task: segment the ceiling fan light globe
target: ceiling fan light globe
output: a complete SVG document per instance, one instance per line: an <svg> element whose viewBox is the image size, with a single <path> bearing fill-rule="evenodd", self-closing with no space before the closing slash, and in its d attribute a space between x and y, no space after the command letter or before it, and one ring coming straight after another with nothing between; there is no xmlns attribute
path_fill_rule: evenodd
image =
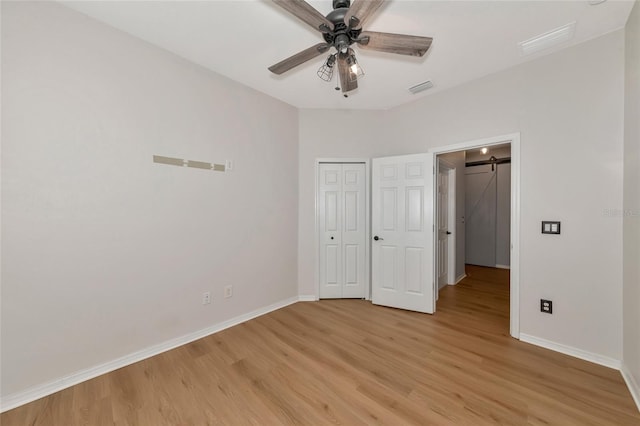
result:
<svg viewBox="0 0 640 426"><path fill-rule="evenodd" d="M320 79L326 82L330 82L332 80L333 74L334 71L332 67L330 67L325 64L318 69L317 74Z"/></svg>
<svg viewBox="0 0 640 426"><path fill-rule="evenodd" d="M364 73L359 73L353 74L355 73L350 73L349 75L350 81L354 82L364 77Z"/></svg>
<svg viewBox="0 0 640 426"><path fill-rule="evenodd" d="M318 70L317 73L318 77L324 81L329 82L331 81L333 76L334 70L334 66L336 62L336 54L331 54L323 64Z"/></svg>
<svg viewBox="0 0 640 426"><path fill-rule="evenodd" d="M364 72L362 68L358 63L354 53L351 50L351 54L347 58L347 64L349 68L349 77L351 81L355 81L359 78L364 77Z"/></svg>

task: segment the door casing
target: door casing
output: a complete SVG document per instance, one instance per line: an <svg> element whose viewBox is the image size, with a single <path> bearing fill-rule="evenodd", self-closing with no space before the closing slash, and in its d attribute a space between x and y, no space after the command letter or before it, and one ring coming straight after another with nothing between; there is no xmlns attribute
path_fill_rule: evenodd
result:
<svg viewBox="0 0 640 426"><path fill-rule="evenodd" d="M520 132L513 133L459 143L430 149L429 152L433 154L435 161L436 155L507 143L511 143L511 238L510 301L510 335L516 339L520 339L520 324L519 320L520 304L520 282L519 278L520 268L520 156ZM434 284L434 291L437 295L437 284ZM436 212L435 197L433 211ZM433 258L434 265L437 259ZM437 281L434 275L434 283Z"/></svg>

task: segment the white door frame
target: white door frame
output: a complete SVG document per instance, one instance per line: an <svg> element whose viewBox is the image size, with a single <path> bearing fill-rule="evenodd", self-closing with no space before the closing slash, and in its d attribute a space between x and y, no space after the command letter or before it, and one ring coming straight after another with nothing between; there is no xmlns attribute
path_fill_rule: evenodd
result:
<svg viewBox="0 0 640 426"><path fill-rule="evenodd" d="M441 164L448 173L448 224L449 228L453 227L455 233L457 227L456 198L456 167L451 163L441 158L436 158L437 162L437 168L436 172L440 172ZM448 251L447 258L448 262L447 269L447 284L450 285L456 284L456 276L455 272L456 258L456 241L457 235L452 233L453 237L448 240ZM438 223L438 217L435 216L434 223ZM437 174L436 176L436 186L437 184ZM439 211L435 212L439 215Z"/></svg>
<svg viewBox="0 0 640 426"><path fill-rule="evenodd" d="M320 236L318 179L319 171L319 166L321 163L344 164L365 164L365 225L365 273L364 282L366 283L365 296L365 300L371 300L370 260L371 262L370 246L371 241L370 232L370 217L371 213L370 202L370 160L362 158L317 158L314 165L315 173L314 181L315 185L314 212L315 210L314 252L315 256L314 265L315 300L319 300L320 290L320 273L319 256Z"/></svg>
<svg viewBox="0 0 640 426"><path fill-rule="evenodd" d="M429 149L429 153L434 154L434 160L437 155L447 153L507 143L511 143L511 236L510 301L510 335L516 339L520 338L519 318L520 310L520 282L519 278L520 264L520 162L520 132L469 141L451 145ZM434 291L437 291L437 277L434 276ZM435 202L437 197L434 197L434 213L436 213ZM434 247L434 265L436 260Z"/></svg>

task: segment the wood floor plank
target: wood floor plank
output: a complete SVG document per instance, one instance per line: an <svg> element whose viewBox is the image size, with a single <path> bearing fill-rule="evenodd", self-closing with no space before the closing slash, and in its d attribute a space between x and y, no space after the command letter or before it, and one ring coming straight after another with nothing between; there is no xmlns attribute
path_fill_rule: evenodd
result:
<svg viewBox="0 0 640 426"><path fill-rule="evenodd" d="M414 425L640 425L640 415L618 371L518 341L509 336L509 270L467 266L467 277L460 284L441 289L435 316L376 306L361 300L332 300L298 303L62 391L0 415L2 426L145 425Z"/></svg>

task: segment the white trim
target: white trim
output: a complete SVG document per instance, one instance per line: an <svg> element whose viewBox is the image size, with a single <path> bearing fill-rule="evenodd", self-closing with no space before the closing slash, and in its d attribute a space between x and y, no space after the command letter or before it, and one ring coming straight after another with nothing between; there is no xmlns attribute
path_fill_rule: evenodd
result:
<svg viewBox="0 0 640 426"><path fill-rule="evenodd" d="M580 349L566 345L554 342L541 338L522 333L521 332L520 337L521 341L545 348L591 362L611 368L620 370L621 366L621 361L616 359L605 356Z"/></svg>
<svg viewBox="0 0 640 426"><path fill-rule="evenodd" d="M520 160L520 133L512 135L510 149L511 147L511 207L510 218L511 224L510 231L511 241L510 264L510 333L513 338L520 339L520 231Z"/></svg>
<svg viewBox="0 0 640 426"><path fill-rule="evenodd" d="M456 167L451 163L437 156L437 172L446 171L448 175L448 192L447 196L448 206L448 217L447 219L450 230L453 226L454 232L449 235L447 259L447 275L446 284L451 285L455 282L456 252L456 237L457 225L456 220L457 216L456 211ZM437 216L434 223L439 225L439 219ZM436 186L438 185L439 173L436 177ZM439 210L435 213L439 216ZM438 261L435 265L439 265ZM437 274L441 273L438 270Z"/></svg>
<svg viewBox="0 0 640 426"><path fill-rule="evenodd" d="M300 300L300 296L295 296L238 316L203 329L161 343L96 366L81 370L51 381L37 385L22 391L7 395L0 402L0 412L4 412L54 393L77 384L151 357L210 335L295 303Z"/></svg>
<svg viewBox="0 0 640 426"><path fill-rule="evenodd" d="M429 152L436 156L444 153L461 151L476 148L507 143L511 143L511 223L510 298L510 335L518 340L520 337L519 327L520 305L520 279L519 275L520 255L520 133L512 133L510 134L502 135L429 149ZM435 207L435 196L434 198L434 209Z"/></svg>
<svg viewBox="0 0 640 426"><path fill-rule="evenodd" d="M457 278L455 282L452 284L450 285L455 285L461 282L461 281L467 277L466 273L464 274L463 274Z"/></svg>
<svg viewBox="0 0 640 426"><path fill-rule="evenodd" d="M314 300L319 300L320 290L320 282L319 278L320 274L319 256L320 236L318 193L318 181L319 165L322 163L347 164L365 164L365 225L365 283L367 283L364 298L366 300L371 300L371 294L370 267L371 263L370 250L370 245L371 241L370 232L370 159L360 158L315 158L315 174L314 178L315 182L314 193L315 193L314 202L314 258L314 281L316 294ZM310 296L304 296L305 298Z"/></svg>
<svg viewBox="0 0 640 426"><path fill-rule="evenodd" d="M439 154L461 151L465 151L470 149L479 148L486 146L510 143L515 139L520 139L520 132L517 133L513 133L480 139L463 142L439 147L431 148L427 151Z"/></svg>
<svg viewBox="0 0 640 426"><path fill-rule="evenodd" d="M622 362L620 370L623 378L624 379L631 394L637 406L640 412L640 387L634 376L631 373L624 362Z"/></svg>
<svg viewBox="0 0 640 426"><path fill-rule="evenodd" d="M301 295L298 297L298 301L301 302L314 302L319 300L318 296L316 295Z"/></svg>
<svg viewBox="0 0 640 426"><path fill-rule="evenodd" d="M501 269L505 269L509 270L510 269L510 265L503 265L497 264L496 263L495 268Z"/></svg>

